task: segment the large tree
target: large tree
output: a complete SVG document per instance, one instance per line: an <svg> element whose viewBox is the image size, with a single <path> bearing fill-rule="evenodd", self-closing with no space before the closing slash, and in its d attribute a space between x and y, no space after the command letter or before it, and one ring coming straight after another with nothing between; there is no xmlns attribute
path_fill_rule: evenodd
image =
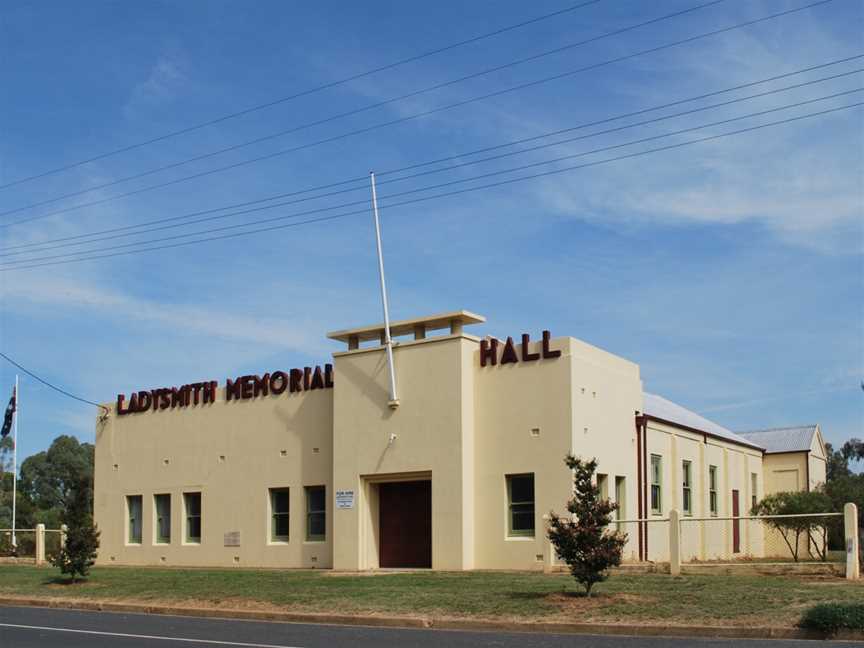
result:
<svg viewBox="0 0 864 648"><path fill-rule="evenodd" d="M61 515L71 501L72 496L82 481L93 484L94 448L92 444L79 442L75 437L64 435L56 438L48 449L29 457L22 463L20 471L19 488L23 496L27 498L35 509L33 523L44 523L50 528L56 528L61 521Z"/></svg>

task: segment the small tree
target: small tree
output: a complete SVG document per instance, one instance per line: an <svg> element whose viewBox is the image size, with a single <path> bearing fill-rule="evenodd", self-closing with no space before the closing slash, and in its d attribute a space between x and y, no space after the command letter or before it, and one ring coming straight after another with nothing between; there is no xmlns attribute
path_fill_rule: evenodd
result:
<svg viewBox="0 0 864 648"><path fill-rule="evenodd" d="M817 491L799 491L797 492L782 492L769 495L753 507L750 515L759 516L781 516L788 515L793 517L780 517L766 520L767 524L778 531L786 544L794 561L799 562L801 539L806 540L807 550L811 557L824 561L827 557L828 541L828 528L829 518L809 517L795 517L807 514L826 513L832 510L831 500L825 493Z"/></svg>
<svg viewBox="0 0 864 648"><path fill-rule="evenodd" d="M548 536L559 557L566 562L574 578L585 587L586 596L590 596L593 585L608 579L608 569L621 564L622 551L627 540L626 534L608 531L607 527L612 521L611 515L618 507L606 499L601 499L599 487L592 482L597 466L596 458L586 462L568 453L564 461L573 473L574 495L566 505L570 516L560 517L551 511Z"/></svg>
<svg viewBox="0 0 864 648"><path fill-rule="evenodd" d="M94 524L91 510L92 488L87 478L76 481L71 490L70 497L63 514L63 521L67 526L66 543L51 560L53 565L60 568L62 574L70 574L73 584L78 576L86 578L96 558L99 545L99 533Z"/></svg>

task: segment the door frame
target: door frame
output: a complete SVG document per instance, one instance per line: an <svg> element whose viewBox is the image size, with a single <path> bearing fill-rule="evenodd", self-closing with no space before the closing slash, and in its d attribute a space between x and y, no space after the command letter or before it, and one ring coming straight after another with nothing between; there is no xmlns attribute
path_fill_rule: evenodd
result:
<svg viewBox="0 0 864 648"><path fill-rule="evenodd" d="M359 503L360 523L360 551L359 569L364 570L375 570L380 569L380 553L379 534L380 526L378 486L382 483L422 481L432 481L432 470L425 471L390 473L366 474L360 476L362 498ZM433 482L432 503L433 535L432 540L432 564L434 570L435 562L434 521L435 500Z"/></svg>
<svg viewBox="0 0 864 648"><path fill-rule="evenodd" d="M732 553L735 554L740 553L740 494L738 489L732 489L731 493L732 501Z"/></svg>

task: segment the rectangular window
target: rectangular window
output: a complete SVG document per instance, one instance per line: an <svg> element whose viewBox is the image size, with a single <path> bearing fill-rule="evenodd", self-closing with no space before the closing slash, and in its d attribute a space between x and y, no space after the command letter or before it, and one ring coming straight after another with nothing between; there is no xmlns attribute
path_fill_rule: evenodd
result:
<svg viewBox="0 0 864 648"><path fill-rule="evenodd" d="M169 544L171 540L171 494L156 494L154 498L156 543L163 544Z"/></svg>
<svg viewBox="0 0 864 648"><path fill-rule="evenodd" d="M272 542L288 542L289 538L289 526L290 506L289 489L285 488L270 490L271 526L270 538Z"/></svg>
<svg viewBox="0 0 864 648"><path fill-rule="evenodd" d="M711 516L718 516L718 503L717 480L717 466L711 465L709 467L709 508Z"/></svg>
<svg viewBox="0 0 864 648"><path fill-rule="evenodd" d="M757 473L751 473L751 510L756 508L758 501L758 477Z"/></svg>
<svg viewBox="0 0 864 648"><path fill-rule="evenodd" d="M508 536L534 537L535 533L534 477L534 473L529 474L513 475L506 476L508 503Z"/></svg>
<svg viewBox="0 0 864 648"><path fill-rule="evenodd" d="M142 513L143 499L141 495L135 495L133 496L127 496L128 532L128 538L127 542L130 544L142 544Z"/></svg>
<svg viewBox="0 0 864 648"><path fill-rule="evenodd" d="M619 521L626 519L626 481L625 477L617 476L615 478L615 495L617 507L615 513L615 517L618 522L617 531L623 531L623 526Z"/></svg>
<svg viewBox="0 0 864 648"><path fill-rule="evenodd" d="M324 541L326 538L326 490L324 486L306 487L306 541Z"/></svg>
<svg viewBox="0 0 864 648"><path fill-rule="evenodd" d="M684 515L692 515L692 494L691 477L692 467L690 461L684 460L682 463L682 507Z"/></svg>
<svg viewBox="0 0 864 648"><path fill-rule="evenodd" d="M608 486L608 475L597 473L597 485L599 489L600 493L600 498L604 500L609 499Z"/></svg>
<svg viewBox="0 0 864 648"><path fill-rule="evenodd" d="M201 540L201 492L184 493L185 523L185 542L192 544L200 544Z"/></svg>
<svg viewBox="0 0 864 648"><path fill-rule="evenodd" d="M659 515L662 511L662 493L661 489L662 469L662 460L661 456L652 454L651 457L651 512Z"/></svg>

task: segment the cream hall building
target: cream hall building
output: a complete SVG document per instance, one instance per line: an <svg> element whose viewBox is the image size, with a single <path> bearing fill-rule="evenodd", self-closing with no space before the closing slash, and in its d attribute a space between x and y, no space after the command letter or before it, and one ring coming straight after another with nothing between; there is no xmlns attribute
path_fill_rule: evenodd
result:
<svg viewBox="0 0 864 648"><path fill-rule="evenodd" d="M619 520L660 520L674 507L686 515L745 516L752 500L763 495L763 447L661 397L644 393L637 364L570 337L552 337L547 331L498 339L473 336L465 329L486 320L466 310L391 323L398 402L391 402L383 324L337 331L327 336L346 345L328 362L316 367L273 367L266 373L119 394L96 427L95 519L101 531L100 564L367 569L390 568L429 568L445 570L541 568L554 562L544 530L544 513L562 511L571 489L571 475L562 460L567 453L599 459L598 480L605 495L619 504ZM669 545L647 523L627 525L626 561L665 560ZM742 537L706 551L726 554L754 552L753 539Z"/></svg>

